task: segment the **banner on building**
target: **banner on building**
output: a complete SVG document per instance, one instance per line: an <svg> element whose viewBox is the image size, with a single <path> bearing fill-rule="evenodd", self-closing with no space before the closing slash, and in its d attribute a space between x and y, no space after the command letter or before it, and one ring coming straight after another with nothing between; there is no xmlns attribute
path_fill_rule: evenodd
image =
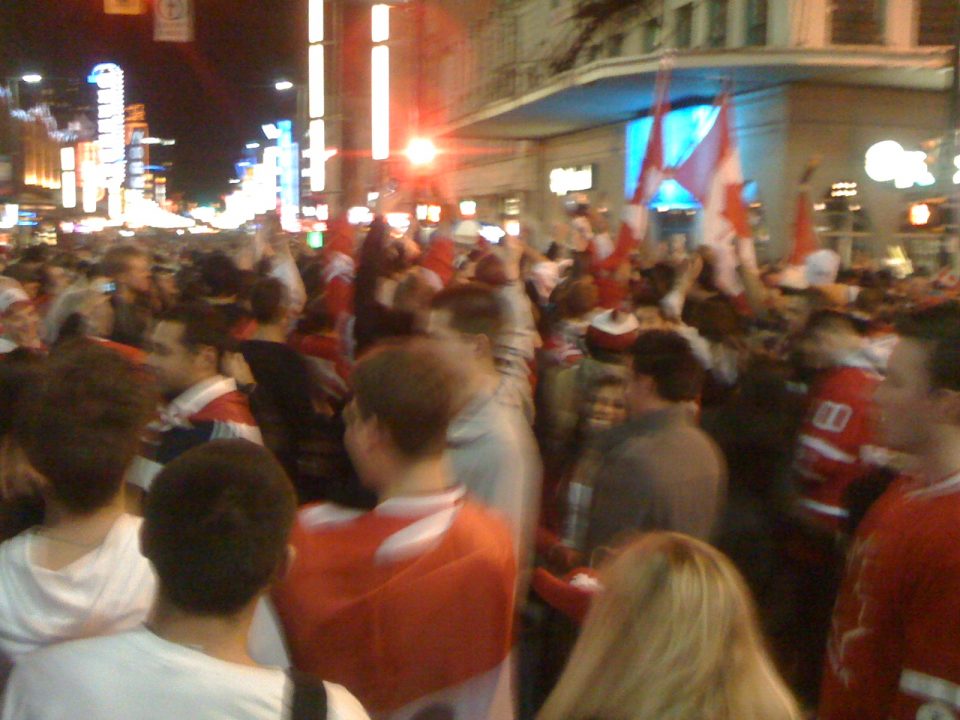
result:
<svg viewBox="0 0 960 720"><path fill-rule="evenodd" d="M194 13L193 0L155 0L155 24L154 39L158 42L192 42L194 38Z"/></svg>
<svg viewBox="0 0 960 720"><path fill-rule="evenodd" d="M107 14L130 15L139 15L146 12L146 0L104 0L104 12Z"/></svg>

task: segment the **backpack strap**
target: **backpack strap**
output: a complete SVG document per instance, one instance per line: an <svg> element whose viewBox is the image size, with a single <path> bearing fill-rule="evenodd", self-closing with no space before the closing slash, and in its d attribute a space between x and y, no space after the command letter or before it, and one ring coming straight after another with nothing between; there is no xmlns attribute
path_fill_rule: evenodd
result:
<svg viewBox="0 0 960 720"><path fill-rule="evenodd" d="M327 720L327 693L323 682L306 673L291 669L288 674L293 685L292 707L290 720Z"/></svg>

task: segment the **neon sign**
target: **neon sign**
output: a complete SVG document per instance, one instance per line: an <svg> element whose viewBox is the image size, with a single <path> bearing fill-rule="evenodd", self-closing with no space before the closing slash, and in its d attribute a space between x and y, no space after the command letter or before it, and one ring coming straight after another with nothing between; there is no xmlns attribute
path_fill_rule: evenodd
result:
<svg viewBox="0 0 960 720"><path fill-rule="evenodd" d="M124 92L124 72L117 64L106 63L95 66L88 77L88 82L97 86L98 119L98 137L100 149L101 175L104 186L108 191L109 213L112 218L120 214L121 191L125 177L125 115Z"/></svg>

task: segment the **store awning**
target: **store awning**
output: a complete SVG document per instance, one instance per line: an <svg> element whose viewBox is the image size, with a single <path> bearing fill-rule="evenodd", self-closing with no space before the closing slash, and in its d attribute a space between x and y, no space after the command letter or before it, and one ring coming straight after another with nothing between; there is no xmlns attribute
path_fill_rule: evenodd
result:
<svg viewBox="0 0 960 720"><path fill-rule="evenodd" d="M736 95L790 83L814 83L945 91L951 82L949 49L941 47L900 51L880 48L834 47L820 50L805 48L763 48L692 51L675 56L671 87L671 101L674 107L711 101L729 79ZM532 82L520 73L489 89L489 99L477 98L479 109L448 124L441 133L458 137L501 139L538 139L636 118L646 114L653 104L654 82L659 65L658 57L602 59L545 81ZM531 89L525 93L523 85L530 81Z"/></svg>

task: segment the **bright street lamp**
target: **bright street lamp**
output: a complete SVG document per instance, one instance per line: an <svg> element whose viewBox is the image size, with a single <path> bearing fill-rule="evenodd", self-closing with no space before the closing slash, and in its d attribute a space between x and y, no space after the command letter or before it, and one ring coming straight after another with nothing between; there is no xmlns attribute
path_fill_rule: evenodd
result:
<svg viewBox="0 0 960 720"><path fill-rule="evenodd" d="M290 90L294 88L294 83L288 80L281 80L276 82L274 86L277 91L284 92Z"/></svg>
<svg viewBox="0 0 960 720"><path fill-rule="evenodd" d="M412 138L408 144L405 153L411 164L415 166L423 166L428 165L434 161L438 153L437 147L430 139L424 138Z"/></svg>
<svg viewBox="0 0 960 720"><path fill-rule="evenodd" d="M260 148L260 143L256 142L249 142L245 145L246 149L256 149Z"/></svg>
<svg viewBox="0 0 960 720"><path fill-rule="evenodd" d="M21 80L26 83L31 84L36 84L41 83L43 79L42 75L34 73L30 73L22 76Z"/></svg>

